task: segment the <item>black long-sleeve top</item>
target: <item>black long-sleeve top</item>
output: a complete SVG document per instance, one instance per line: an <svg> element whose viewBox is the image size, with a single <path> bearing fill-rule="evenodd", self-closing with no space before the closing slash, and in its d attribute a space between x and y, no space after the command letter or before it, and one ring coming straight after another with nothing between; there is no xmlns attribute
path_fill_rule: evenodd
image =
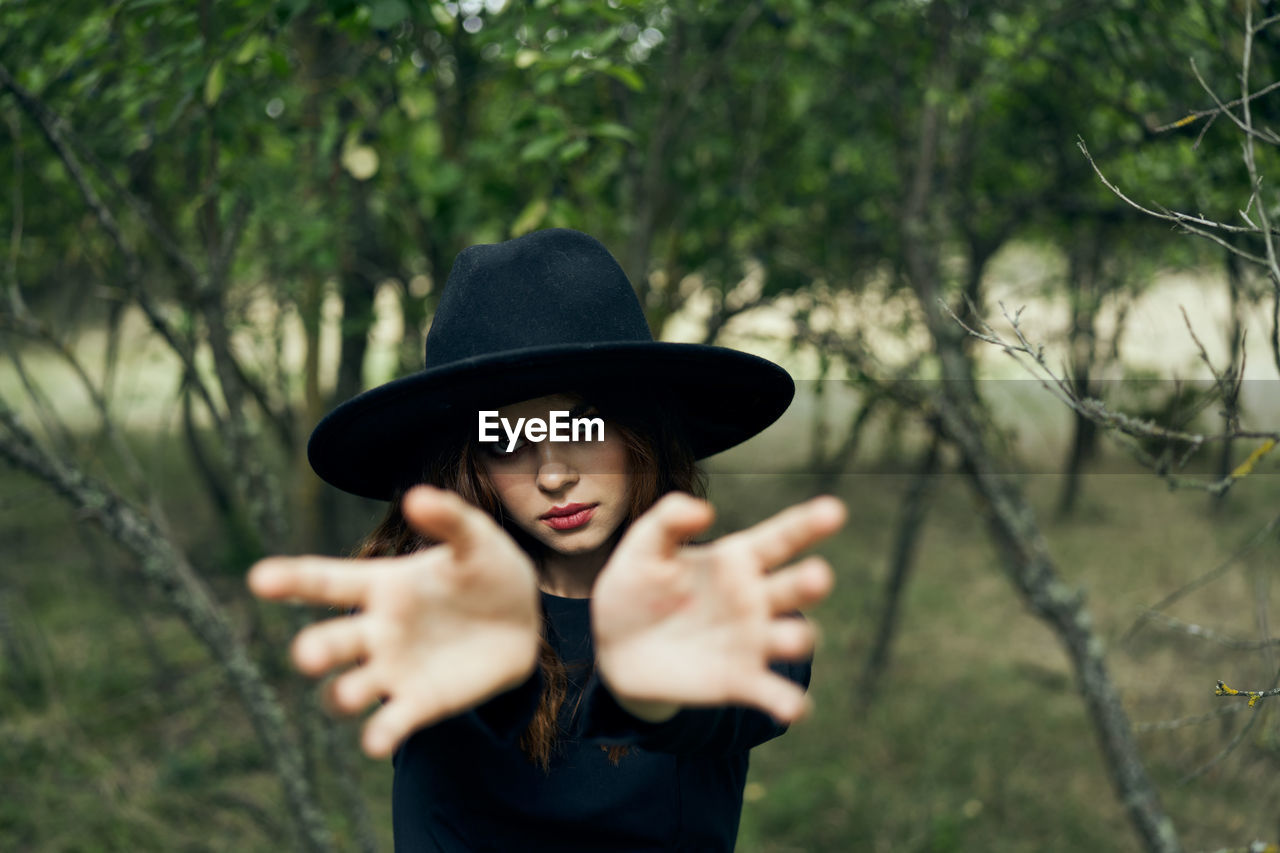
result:
<svg viewBox="0 0 1280 853"><path fill-rule="evenodd" d="M393 825L396 851L571 853L639 853L643 851L732 851L737 833L750 749L786 731L765 713L744 707L686 708L664 723L647 723L622 710L595 674L588 601L541 594L549 625L548 640L569 669L568 693L560 714L560 748L547 771L529 761L516 743L537 707L544 683L538 670L523 684L471 710L414 733L394 754ZM773 664L773 670L808 688L812 662ZM626 744L630 750L615 766L602 746Z"/></svg>

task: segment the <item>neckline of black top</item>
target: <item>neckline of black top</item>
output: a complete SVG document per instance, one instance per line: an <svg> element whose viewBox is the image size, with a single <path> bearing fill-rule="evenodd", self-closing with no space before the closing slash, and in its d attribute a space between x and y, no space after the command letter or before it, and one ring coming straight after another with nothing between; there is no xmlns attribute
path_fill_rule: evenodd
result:
<svg viewBox="0 0 1280 853"><path fill-rule="evenodd" d="M543 605L549 615L555 616L560 615L581 615L589 612L590 598L573 598L554 595L540 590Z"/></svg>

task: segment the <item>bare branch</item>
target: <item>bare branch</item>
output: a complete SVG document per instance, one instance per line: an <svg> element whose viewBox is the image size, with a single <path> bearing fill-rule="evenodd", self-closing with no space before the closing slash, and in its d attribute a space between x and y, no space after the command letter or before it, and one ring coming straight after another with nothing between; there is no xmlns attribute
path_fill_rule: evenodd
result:
<svg viewBox="0 0 1280 853"><path fill-rule="evenodd" d="M1241 130L1248 135L1258 137L1271 144L1275 144L1280 141L1273 132L1268 135L1260 134L1247 122L1236 117L1234 113L1223 104L1216 94L1204 79L1199 70L1193 56L1190 63L1194 75L1201 86L1218 107L1218 114L1225 115ZM1246 116L1248 115L1248 104L1246 98L1241 98L1235 103L1243 105Z"/></svg>
<svg viewBox="0 0 1280 853"><path fill-rule="evenodd" d="M259 738L272 760L300 834L310 850L329 851L334 846L304 772L302 755L288 728L275 691L268 685L207 587L178 547L145 516L109 488L44 450L0 400L0 457L46 484L78 511L82 519L93 521L132 556L143 579L157 588L220 664L243 701Z"/></svg>
<svg viewBox="0 0 1280 853"><path fill-rule="evenodd" d="M1179 784L1185 784L1197 778L1207 772L1231 754L1249 733L1262 715L1253 714L1247 722L1223 748L1218 754L1204 764L1181 779ZM1243 694L1225 686L1222 681L1218 681L1215 695L1250 695L1250 700L1247 707L1251 707L1264 695L1275 695L1280 684L1280 671L1273 681L1272 687L1265 691L1261 691L1257 697L1247 693Z"/></svg>
<svg viewBox="0 0 1280 853"><path fill-rule="evenodd" d="M1226 715L1237 713L1247 707L1243 705L1227 705L1209 713L1160 721L1135 723L1134 728L1135 732L1144 733L1170 731L1214 721Z"/></svg>
<svg viewBox="0 0 1280 853"><path fill-rule="evenodd" d="M1078 137L1076 143L1103 184L1115 195L1135 209L1149 216L1175 223L1189 231L1213 240L1229 250L1256 263L1265 263L1261 257L1248 253L1220 240L1217 236L1191 227L1191 225L1199 225L1229 233L1242 233L1251 234L1258 233L1258 228L1234 226L1197 216L1169 210L1162 212L1150 209L1134 201L1109 180L1092 158L1082 137Z"/></svg>
<svg viewBox="0 0 1280 853"><path fill-rule="evenodd" d="M1141 615L1121 638L1121 644L1129 641L1145 624L1151 618L1150 614L1163 611L1190 593L1201 588L1228 573L1234 566L1266 540L1270 534L1280 523L1280 515L1276 515L1254 535L1247 543L1212 569L1167 595Z"/></svg>
<svg viewBox="0 0 1280 853"><path fill-rule="evenodd" d="M1168 427L1111 409L1102 400L1081 396L1068 380L1049 366L1042 346L1034 345L1021 330L1021 309L1013 314L1001 303L1003 314L1018 341L1007 341L985 321L980 321L981 330L976 330L958 317L945 303L940 303L953 321L973 337L1001 349L1016 360L1054 396L1070 409L1116 436L1130 439L1123 442L1134 456L1173 486L1200 489L1214 495L1224 494L1235 482L1251 473L1257 461L1272 450L1280 440L1280 432L1242 430L1234 428L1215 434L1194 433ZM1223 478L1215 481L1205 481L1177 476L1173 471L1183 466L1194 453L1206 444L1234 440L1243 438L1262 439L1262 443L1247 460ZM1184 452L1174 465L1153 457L1138 444L1138 440L1157 440L1182 447ZM1222 376L1210 366L1216 380L1221 384Z"/></svg>
<svg viewBox="0 0 1280 853"><path fill-rule="evenodd" d="M1280 845L1259 840L1255 840L1246 846L1233 848L1223 848L1213 851L1209 851L1209 853L1277 853L1280 849Z"/></svg>
<svg viewBox="0 0 1280 853"><path fill-rule="evenodd" d="M1227 686L1220 679L1216 684L1214 695L1221 696L1235 696L1248 697L1248 707L1252 708L1259 700L1280 694L1280 688L1271 688L1259 691L1240 690Z"/></svg>
<svg viewBox="0 0 1280 853"><path fill-rule="evenodd" d="M1153 129L1154 133L1161 133L1186 126L1201 118L1210 117L1210 122L1206 123L1206 129L1224 110L1241 105L1242 99L1236 99L1224 104L1221 103L1213 108L1191 112L1179 119ZM1280 88L1280 81L1277 81L1251 94L1250 99L1256 99ZM1204 129L1200 132L1203 136Z"/></svg>
<svg viewBox="0 0 1280 853"><path fill-rule="evenodd" d="M1234 651L1250 652L1280 646L1280 640L1268 638L1258 641L1241 639L1194 623L1188 623L1165 614L1155 609L1147 609L1143 615L1147 620L1161 623L1165 627L1195 638L1207 640Z"/></svg>
<svg viewBox="0 0 1280 853"><path fill-rule="evenodd" d="M1261 186L1261 177L1258 171L1255 156L1252 116L1249 104L1250 71L1252 55L1253 41L1256 31L1252 24L1253 4L1249 1L1246 6L1245 33L1241 64L1241 74L1243 127L1247 130L1244 142L1244 160L1254 192ZM1276 300L1280 302L1280 263L1277 259L1277 252L1265 204L1258 204L1258 213L1266 254L1265 266L1269 273ZM1273 356L1278 370L1280 370L1280 342L1273 329Z"/></svg>
<svg viewBox="0 0 1280 853"><path fill-rule="evenodd" d="M984 502L987 522L1003 556L1007 575L1024 600L1051 627L1070 658L1119 798L1125 805L1148 850L1174 853L1180 849L1176 832L1143 765L1130 725L1106 666L1102 645L1094 630L1082 593L1062 583L1031 509L1013 482L998 475L974 420L944 383L944 390L933 398L941 430L960 450L974 490Z"/></svg>

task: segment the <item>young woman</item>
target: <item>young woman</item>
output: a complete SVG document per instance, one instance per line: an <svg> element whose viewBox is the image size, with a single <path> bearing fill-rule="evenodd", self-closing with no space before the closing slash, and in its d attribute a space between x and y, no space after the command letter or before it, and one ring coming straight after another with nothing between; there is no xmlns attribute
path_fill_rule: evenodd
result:
<svg viewBox="0 0 1280 853"><path fill-rule="evenodd" d="M352 561L277 557L255 566L248 581L255 594L353 607L357 613L308 627L294 640L294 660L312 676L358 662L329 684L330 703L351 713L383 701L364 728L363 747L372 756L394 755L393 819L397 850L473 851L733 850L750 750L804 715L814 629L795 612L826 597L832 571L819 557L783 565L842 525L844 509L833 497L809 500L747 530L695 545L714 520L696 460L741 442L774 421L790 402L794 385L777 365L731 349L653 341L634 292L616 262L595 239L559 228L464 251L455 262L428 335L424 371L362 394L328 415L312 436L308 454L318 474L341 489L393 501L386 518ZM562 417L600 420L601 430L562 442L529 425ZM506 427L496 441L480 428L483 414Z"/></svg>

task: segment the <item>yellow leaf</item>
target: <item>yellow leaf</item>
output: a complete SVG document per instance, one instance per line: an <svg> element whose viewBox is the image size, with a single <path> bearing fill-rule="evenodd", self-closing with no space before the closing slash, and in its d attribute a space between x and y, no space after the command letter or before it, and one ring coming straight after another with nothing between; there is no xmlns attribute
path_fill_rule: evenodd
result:
<svg viewBox="0 0 1280 853"><path fill-rule="evenodd" d="M1240 479L1250 474L1258 461L1276 446L1276 441L1273 439L1268 439L1251 453L1249 457L1233 470L1230 475L1232 479Z"/></svg>

